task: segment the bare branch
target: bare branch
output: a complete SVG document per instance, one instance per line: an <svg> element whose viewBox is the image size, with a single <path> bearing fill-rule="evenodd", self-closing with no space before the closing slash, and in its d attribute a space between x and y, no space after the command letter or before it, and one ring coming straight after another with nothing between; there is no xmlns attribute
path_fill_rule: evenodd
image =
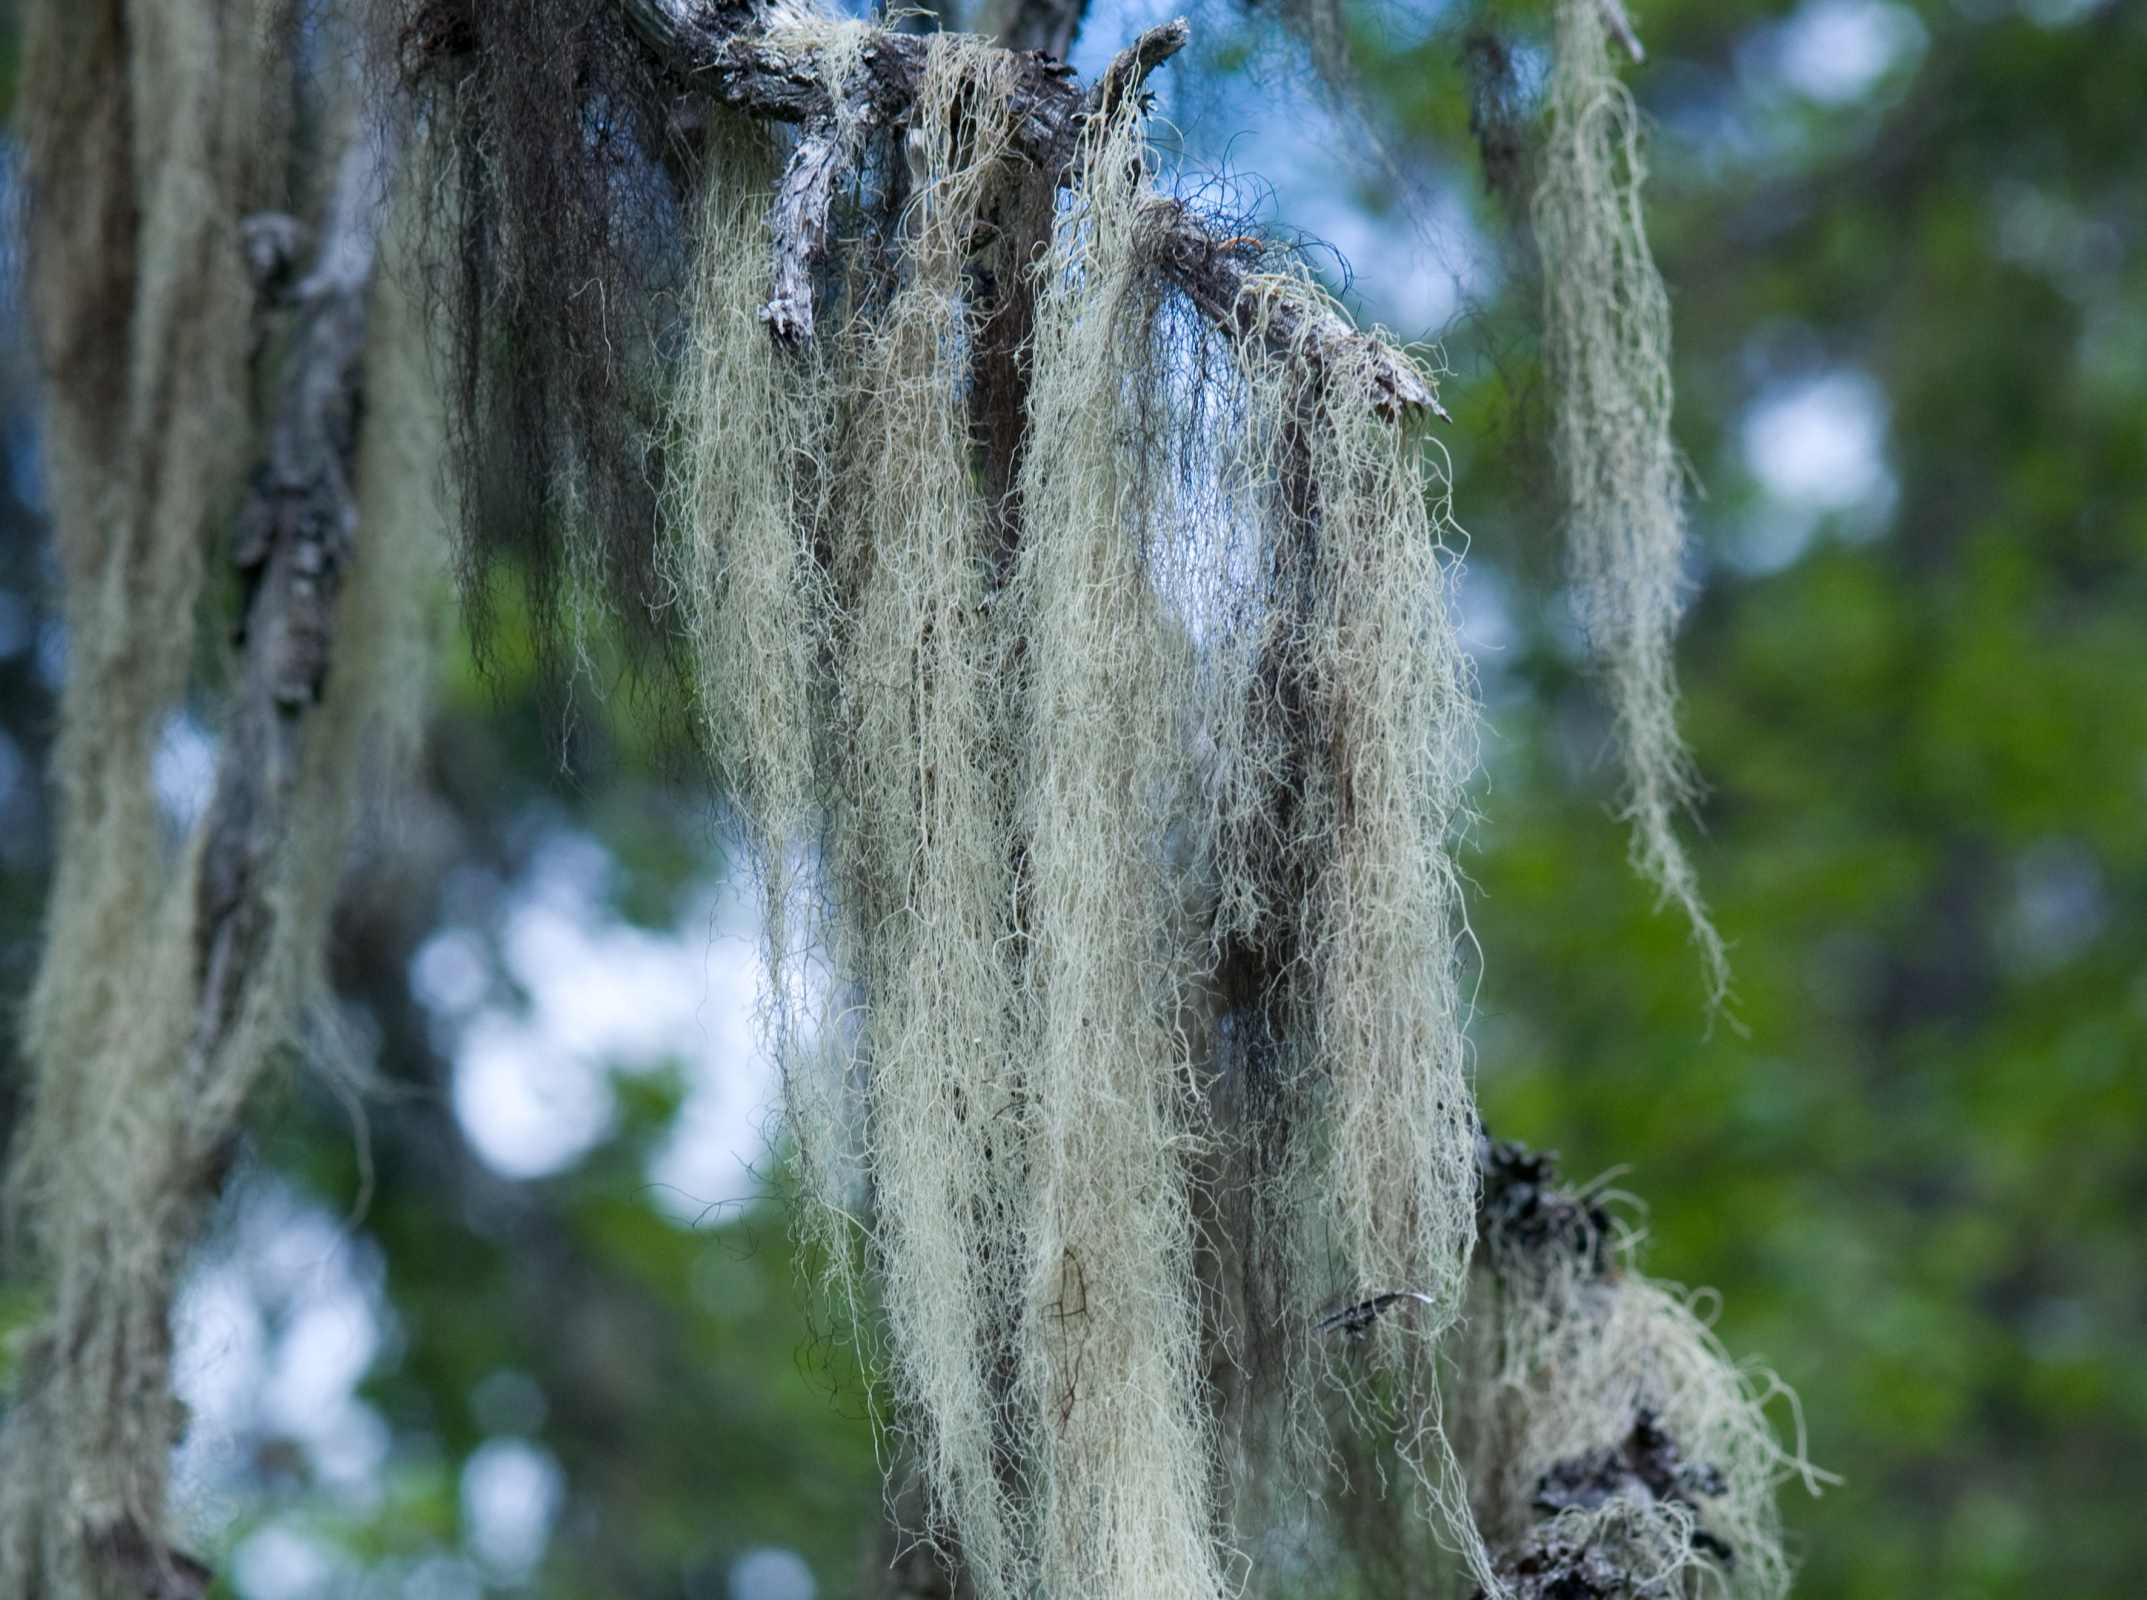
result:
<svg viewBox="0 0 2147 1600"><path fill-rule="evenodd" d="M1086 110L1089 115L1109 116L1119 107L1126 94L1140 91L1151 71L1178 53L1190 42L1191 31L1188 19L1181 17L1145 30L1132 44L1115 56L1090 95Z"/></svg>
<svg viewBox="0 0 2147 1600"><path fill-rule="evenodd" d="M825 256L829 234L829 215L835 179L853 158L857 142L869 124L867 113L843 120L823 113L808 120L790 157L772 207L771 230L774 241L773 295L758 315L781 345L792 347L811 341L814 333L813 267Z"/></svg>

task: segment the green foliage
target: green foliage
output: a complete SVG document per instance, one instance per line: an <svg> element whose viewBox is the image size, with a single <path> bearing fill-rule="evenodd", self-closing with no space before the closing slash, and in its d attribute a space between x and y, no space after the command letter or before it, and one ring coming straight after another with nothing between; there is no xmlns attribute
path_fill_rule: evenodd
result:
<svg viewBox="0 0 2147 1600"><path fill-rule="evenodd" d="M2115 4L2052 27L1999 7L1921 7L1928 44L1843 107L1825 107L1766 80L1774 10L1658 0L1638 16L1652 61L1627 76L1656 123L1650 223L1675 305L1681 439L1699 467L1704 591L1680 646L1687 732L1711 790L1696 858L1735 965L1738 1027L1706 1029L1700 976L1674 914L1656 914L1622 863L1600 704L1563 645L1563 599L1524 484L1542 465L1501 374L1478 369L1456 497L1477 565L1502 575L1519 634L1494 672L1488 784L1472 867L1484 972L1476 1034L1485 1115L1501 1133L1560 1148L1578 1176L1616 1166L1648 1205L1651 1271L1724 1293L1720 1332L1734 1352L1762 1354L1801 1392L1815 1461L1845 1478L1818 1500L1784 1491L1806 1596L2093 1596L2127 1592L2147 1545L2138 1509L2147 1426L2147 1271L2136 1221L2147 1170L2147 993L2138 956L2147 922L2147 684L2138 667L2147 624L2147 434L2143 434L2147 153L2137 137L2137 87L2147 73L2147 14ZM1750 541L1772 509L1739 450L1748 405L1842 367L1884 385L1896 503L1881 532L1851 512L1823 519L1801 557L1755 573ZM1413 86L1398 105L1440 148L1460 148L1450 109L1419 108ZM1493 286L1486 326L1526 289Z"/></svg>

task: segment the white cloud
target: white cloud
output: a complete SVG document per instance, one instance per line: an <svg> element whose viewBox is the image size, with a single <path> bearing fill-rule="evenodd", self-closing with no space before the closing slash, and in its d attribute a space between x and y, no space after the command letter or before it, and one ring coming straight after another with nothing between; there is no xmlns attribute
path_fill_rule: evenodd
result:
<svg viewBox="0 0 2147 1600"><path fill-rule="evenodd" d="M1883 389L1866 374L1843 368L1764 395L1746 413L1741 433L1747 465L1769 494L1791 504L1821 512L1840 511L1892 498L1894 480L1883 455L1888 409Z"/></svg>
<svg viewBox="0 0 2147 1600"><path fill-rule="evenodd" d="M1786 568L1805 553L1825 516L1836 515L1846 537L1869 537L1881 531L1897 497L1897 484L1884 455L1889 410L1883 389L1869 375L1844 368L1766 391L1747 410L1740 433L1745 463L1768 497L1743 526L1727 557L1733 566L1752 575Z"/></svg>
<svg viewBox="0 0 2147 1600"><path fill-rule="evenodd" d="M250 1471L264 1444L284 1439L300 1447L313 1482L347 1502L364 1503L376 1496L390 1438L384 1419L356 1394L392 1333L377 1254L319 1207L278 1182L254 1179L241 1185L234 1211L190 1275L174 1315L174 1388L189 1409L192 1426L174 1461L182 1499L205 1524L221 1521L250 1487Z"/></svg>
<svg viewBox="0 0 2147 1600"><path fill-rule="evenodd" d="M238 1548L232 1558L233 1583L245 1600L306 1600L327 1590L343 1565L336 1553L313 1538L280 1523L271 1521L251 1534Z"/></svg>
<svg viewBox="0 0 2147 1600"><path fill-rule="evenodd" d="M152 758L151 779L159 805L169 823L182 834L197 822L213 798L219 743L188 715L175 714L167 722Z"/></svg>
<svg viewBox="0 0 2147 1600"><path fill-rule="evenodd" d="M572 1166L609 1131L615 1108L605 1062L557 1049L540 1028L511 1014L488 1009L474 1020L455 1051L451 1096L457 1119L476 1154L502 1176L524 1179L549 1175Z"/></svg>
<svg viewBox="0 0 2147 1600"><path fill-rule="evenodd" d="M175 1343L172 1385L187 1405L192 1418L191 1437L228 1436L254 1426L255 1407L270 1340L266 1318L243 1263L225 1258L196 1270L184 1288L174 1313Z"/></svg>
<svg viewBox="0 0 2147 1600"><path fill-rule="evenodd" d="M452 1018L464 1016L486 997L492 985L492 965L483 939L467 928L448 928L431 935L420 947L411 961L409 977L413 994L428 1010Z"/></svg>

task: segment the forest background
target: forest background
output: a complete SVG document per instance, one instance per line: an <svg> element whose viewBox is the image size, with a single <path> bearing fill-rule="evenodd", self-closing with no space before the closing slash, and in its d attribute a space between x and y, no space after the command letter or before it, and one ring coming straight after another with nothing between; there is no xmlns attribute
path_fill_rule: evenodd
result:
<svg viewBox="0 0 2147 1600"><path fill-rule="evenodd" d="M1719 1334L1799 1391L1814 1460L1843 1479L1820 1498L1784 1491L1806 1597L2112 1597L2136 1593L2147 1551L2147 439L2147 3L2087 0L1655 0L1635 9L1650 59L1628 76L1652 125L1651 230L1675 306L1679 438L1693 461L1696 599L1679 648L1689 736L1709 784L1695 856L1736 967L1736 1005L1711 1027L1694 953L1624 866L1603 708L1580 669L1548 496L1531 269L1469 125L1486 19L1526 45L1531 7L1401 0L1352 9L1361 125L1315 87L1270 9L1195 8L1196 49L1158 81L1187 186L1303 239L1361 311L1444 351L1457 517L1470 536L1462 599L1487 711L1470 873L1477 1075L1489 1122L1643 1198L1649 1270L1722 1293ZM272 1084L180 1311L181 1385L196 1418L180 1477L195 1531L244 1600L540 1594L787 1600L847 1593L880 1537L871 1394L835 1324L799 1287L765 1138L773 1087L753 1054L750 903L730 880L719 802L643 736L603 660L577 689L563 763L511 634L486 675L450 637L420 796L370 829L337 922L336 982L372 1072L362 1091L294 1069ZM11 242L0 319L0 1025L11 1022L33 967L48 854L42 766L66 644L46 612L34 407ZM159 747L159 788L176 824L205 803L216 729L182 717ZM1098 0L1075 59L1090 69L1163 8ZM0 1026L0 1131L20 1073ZM12 98L15 25L0 11L0 80ZM1523 118L1541 57L1517 57ZM0 1339L29 1309L0 1290Z"/></svg>

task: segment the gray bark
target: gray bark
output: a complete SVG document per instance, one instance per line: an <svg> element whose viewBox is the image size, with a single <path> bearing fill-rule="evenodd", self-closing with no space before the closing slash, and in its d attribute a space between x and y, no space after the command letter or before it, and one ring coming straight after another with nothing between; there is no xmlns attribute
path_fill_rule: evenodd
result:
<svg viewBox="0 0 2147 1600"><path fill-rule="evenodd" d="M209 816L198 897L201 1006L188 1064L190 1076L200 1078L227 1028L267 940L275 914L267 895L271 865L284 836L306 718L321 696L330 663L336 598L354 550L358 517L353 471L362 402L363 356L391 145L380 119L364 117L342 159L314 270L291 293L299 312L275 407L269 445L237 514L232 559L250 595L240 633L242 656Z"/></svg>

